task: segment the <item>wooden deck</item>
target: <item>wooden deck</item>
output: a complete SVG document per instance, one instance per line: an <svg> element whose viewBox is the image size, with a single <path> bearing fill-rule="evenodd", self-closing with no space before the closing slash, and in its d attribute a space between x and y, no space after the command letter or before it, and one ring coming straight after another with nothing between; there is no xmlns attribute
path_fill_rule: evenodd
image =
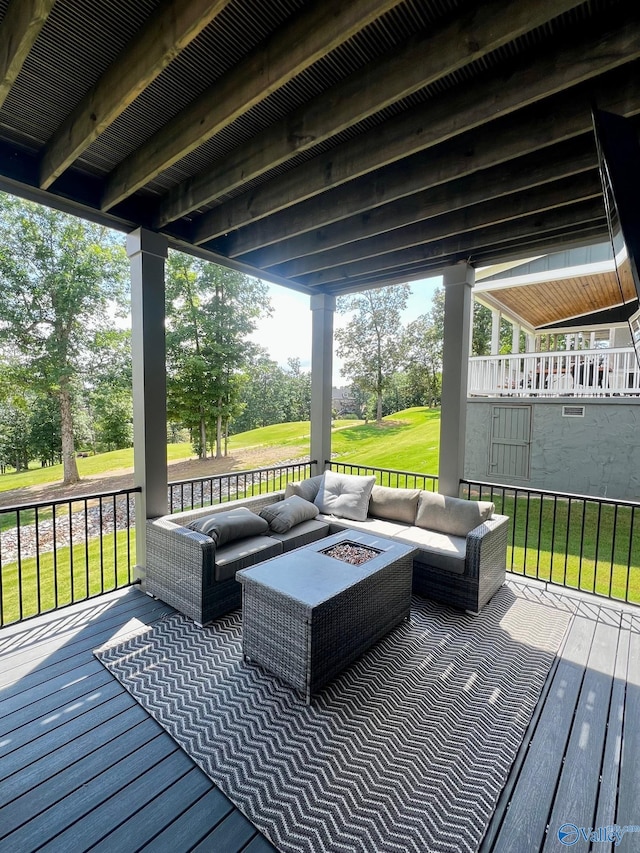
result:
<svg viewBox="0 0 640 853"><path fill-rule="evenodd" d="M262 853L275 850L92 656L92 650L106 641L159 618L171 609L131 588L0 631L0 852L55 851L201 851ZM558 828L566 823L585 828L613 825L640 825L640 611L592 598L558 596L535 584L527 586L528 593L551 606L576 610L571 626L550 675L528 732L483 843L480 853L564 850L558 839ZM626 834L616 851L640 851L640 832ZM578 840L573 850L614 850L614 845Z"/></svg>

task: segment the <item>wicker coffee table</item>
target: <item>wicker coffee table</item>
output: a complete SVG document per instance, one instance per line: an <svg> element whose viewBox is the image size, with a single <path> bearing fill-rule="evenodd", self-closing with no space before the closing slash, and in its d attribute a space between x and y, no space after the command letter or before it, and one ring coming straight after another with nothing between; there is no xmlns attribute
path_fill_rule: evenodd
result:
<svg viewBox="0 0 640 853"><path fill-rule="evenodd" d="M238 572L235 577L243 586L243 652L245 660L261 665L303 693L308 703L312 695L374 643L409 615L414 549L410 546L361 532L345 531ZM334 545L346 542L365 546L378 552L371 559L359 565L352 565L323 553Z"/></svg>

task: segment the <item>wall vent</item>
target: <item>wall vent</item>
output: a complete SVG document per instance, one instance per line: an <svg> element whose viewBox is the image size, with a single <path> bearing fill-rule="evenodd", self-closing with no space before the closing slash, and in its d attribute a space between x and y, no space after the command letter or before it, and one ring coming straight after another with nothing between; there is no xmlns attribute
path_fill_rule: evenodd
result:
<svg viewBox="0 0 640 853"><path fill-rule="evenodd" d="M563 405L562 410L562 417L585 417L585 405Z"/></svg>

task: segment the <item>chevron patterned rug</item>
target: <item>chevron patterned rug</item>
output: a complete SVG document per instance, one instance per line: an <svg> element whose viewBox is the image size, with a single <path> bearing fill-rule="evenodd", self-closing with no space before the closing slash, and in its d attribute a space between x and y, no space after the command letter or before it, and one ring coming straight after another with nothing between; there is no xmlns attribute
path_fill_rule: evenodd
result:
<svg viewBox="0 0 640 853"><path fill-rule="evenodd" d="M201 629L177 613L117 645L96 650L95 655L253 823L284 853L348 851L363 853L474 851L478 848L572 614L526 598L516 587L504 586L479 616L469 616L415 597L410 617L315 697L309 708L287 685L257 667L242 663L240 611Z"/></svg>

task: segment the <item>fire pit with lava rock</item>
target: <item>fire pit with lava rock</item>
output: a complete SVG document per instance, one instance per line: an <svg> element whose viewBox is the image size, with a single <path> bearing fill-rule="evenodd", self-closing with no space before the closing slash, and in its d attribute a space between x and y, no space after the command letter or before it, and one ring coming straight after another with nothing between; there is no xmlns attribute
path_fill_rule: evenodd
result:
<svg viewBox="0 0 640 853"><path fill-rule="evenodd" d="M383 552L382 551L347 540L320 551L322 554L352 565L361 565L367 562Z"/></svg>

